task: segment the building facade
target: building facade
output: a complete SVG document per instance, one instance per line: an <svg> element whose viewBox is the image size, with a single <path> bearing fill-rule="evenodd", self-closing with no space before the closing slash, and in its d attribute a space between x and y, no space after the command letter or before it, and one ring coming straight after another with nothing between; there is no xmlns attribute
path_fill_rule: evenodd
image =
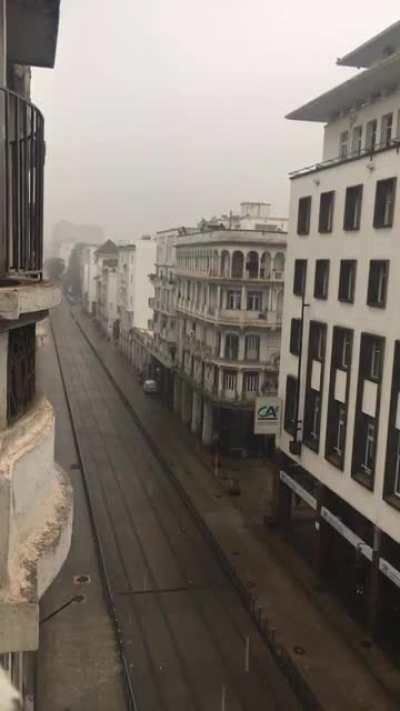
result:
<svg viewBox="0 0 400 711"><path fill-rule="evenodd" d="M400 328L398 318L397 268L400 258L400 200L398 194L398 163L400 100L400 22L339 60L341 65L365 68L362 72L290 114L289 119L325 122L322 162L291 174L290 222L280 381L280 393L285 402L281 447L283 453L279 489L279 518L281 525L294 529L308 551L322 580L336 591L352 614L380 636L385 631L385 644L400 646L397 633L390 635L400 622L400 501Z"/></svg>
<svg viewBox="0 0 400 711"><path fill-rule="evenodd" d="M219 220L226 229L260 230L277 231L286 233L288 228L288 217L276 217L271 214L271 204L267 202L256 202L242 202L240 205L240 212L236 214L230 211L229 215L223 214Z"/></svg>
<svg viewBox="0 0 400 711"><path fill-rule="evenodd" d="M200 435L204 444L211 444L214 437L218 437L222 451L236 451L243 453L260 451L264 443L263 438L253 435L254 401L258 395L277 394L285 264L286 235L253 230L223 230L200 232L187 236L180 236L176 244L176 267L174 281L175 296L177 345L175 360L174 407L193 430Z"/></svg>
<svg viewBox="0 0 400 711"><path fill-rule="evenodd" d="M124 245L119 247L118 266L118 315L120 323L120 346L124 353L131 357L133 334L133 329L137 329L141 332L149 330L153 314L150 300L154 290L149 275L154 272L154 267L156 256L156 241L147 235L132 244Z"/></svg>
<svg viewBox="0 0 400 711"><path fill-rule="evenodd" d="M22 696L25 709L32 709L34 704L34 661L39 642L39 601L61 567L69 551L72 523L72 491L68 476L54 461L55 416L52 406L37 390L35 361L37 325L60 300L60 292L55 286L43 280L43 177L45 150L43 115L29 100L29 65L53 67L57 35L59 3L44 0L40 3L17 0L13 3L0 3L0 386L0 664Z"/></svg>

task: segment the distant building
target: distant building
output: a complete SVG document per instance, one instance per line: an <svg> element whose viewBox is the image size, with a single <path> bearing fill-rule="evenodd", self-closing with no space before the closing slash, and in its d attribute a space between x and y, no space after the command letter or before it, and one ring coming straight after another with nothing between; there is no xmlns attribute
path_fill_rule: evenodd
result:
<svg viewBox="0 0 400 711"><path fill-rule="evenodd" d="M271 215L271 204L267 202L242 202L240 205L240 213L236 214L232 211L228 214L224 214L219 217L214 217L210 220L203 220L201 226L207 230L222 229L249 230L267 231L269 232L274 231L287 232L288 226L288 218L282 217L276 217Z"/></svg>
<svg viewBox="0 0 400 711"><path fill-rule="evenodd" d="M175 384L175 407L194 432L199 433L204 444L210 444L214 433L218 435L222 449L229 451L255 452L263 445L254 433L254 399L261 394L277 394L285 265L286 235L267 231L219 230L182 237L176 242L176 306L178 318L178 347Z"/></svg>
<svg viewBox="0 0 400 711"><path fill-rule="evenodd" d="M357 620L369 623L371 630L399 653L400 565L400 342L398 273L400 254L399 146L400 142L400 25L399 21L338 61L340 65L365 69L288 115L289 119L325 123L322 162L291 173L290 224L280 382L280 391L285 407L281 445L283 456L281 470L279 519L282 526L290 526L306 545L324 585L336 591Z"/></svg>

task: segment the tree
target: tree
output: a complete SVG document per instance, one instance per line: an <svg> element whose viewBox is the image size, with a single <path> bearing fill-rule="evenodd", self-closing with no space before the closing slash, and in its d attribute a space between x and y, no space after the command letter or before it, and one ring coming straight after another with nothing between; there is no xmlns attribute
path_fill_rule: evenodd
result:
<svg viewBox="0 0 400 711"><path fill-rule="evenodd" d="M64 260L58 257L57 257L47 259L44 265L45 270L49 279L53 281L59 281L61 278L65 269L65 264Z"/></svg>

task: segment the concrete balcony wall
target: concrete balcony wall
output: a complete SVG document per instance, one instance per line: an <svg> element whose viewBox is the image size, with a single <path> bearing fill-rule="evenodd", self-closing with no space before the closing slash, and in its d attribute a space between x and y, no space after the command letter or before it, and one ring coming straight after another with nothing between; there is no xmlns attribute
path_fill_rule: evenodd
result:
<svg viewBox="0 0 400 711"><path fill-rule="evenodd" d="M38 601L59 571L68 554L72 529L72 489L67 474L54 462L55 419L53 409L48 401L43 397L36 400L28 412L13 425L0 433L0 517L2 533L0 554L0 652L36 650L38 645Z"/></svg>

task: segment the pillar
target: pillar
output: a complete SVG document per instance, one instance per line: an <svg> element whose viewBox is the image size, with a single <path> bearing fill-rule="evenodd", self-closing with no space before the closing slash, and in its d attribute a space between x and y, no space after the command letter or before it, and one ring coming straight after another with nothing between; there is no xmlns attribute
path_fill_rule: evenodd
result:
<svg viewBox="0 0 400 711"><path fill-rule="evenodd" d="M176 373L174 376L174 390L173 409L175 413L179 414L181 411L182 384L182 382L179 376Z"/></svg>
<svg viewBox="0 0 400 711"><path fill-rule="evenodd" d="M191 389L188 383L182 380L182 386L181 409L181 418L184 423L187 424L191 422L192 415L191 394Z"/></svg>
<svg viewBox="0 0 400 711"><path fill-rule="evenodd" d="M204 400L203 407L203 412L202 435L202 443L206 446L210 446L212 442L213 432L213 409L212 405L208 400Z"/></svg>
<svg viewBox="0 0 400 711"><path fill-rule="evenodd" d="M192 404L191 429L193 433L199 433L201 426L201 411L202 405L201 396L195 391L193 391Z"/></svg>
<svg viewBox="0 0 400 711"><path fill-rule="evenodd" d="M379 588L380 573L379 566L379 562L381 543L381 530L375 525L374 530L373 550L372 559L370 567L369 586L368 592L367 613L368 625L372 636L377 632L378 626L378 610Z"/></svg>

